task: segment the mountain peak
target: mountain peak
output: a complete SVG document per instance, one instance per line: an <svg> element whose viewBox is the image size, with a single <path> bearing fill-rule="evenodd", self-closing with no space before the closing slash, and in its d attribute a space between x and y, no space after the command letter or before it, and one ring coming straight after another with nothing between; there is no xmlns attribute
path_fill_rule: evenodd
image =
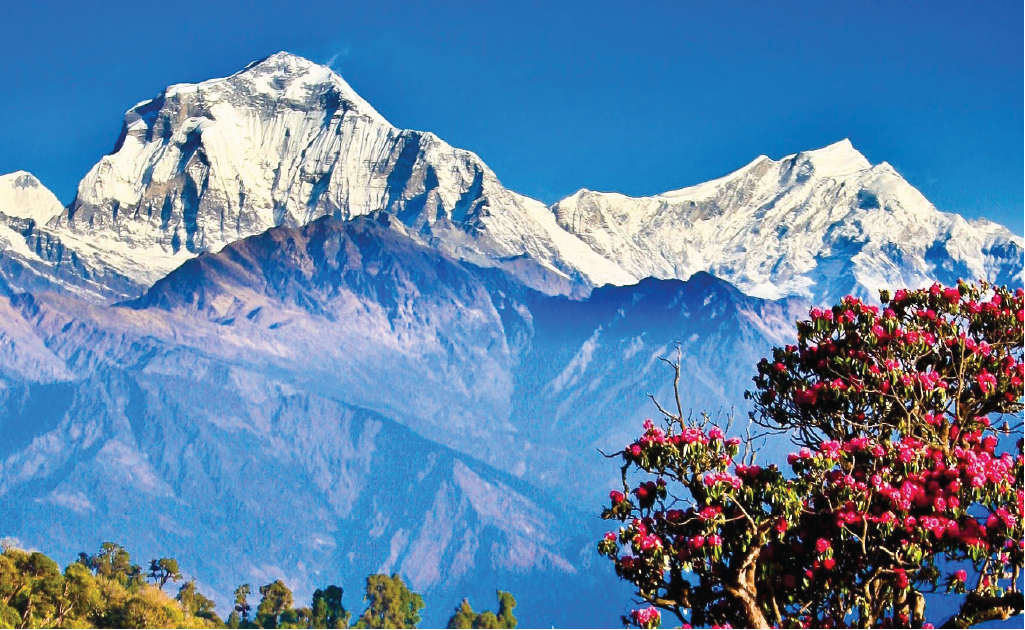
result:
<svg viewBox="0 0 1025 630"><path fill-rule="evenodd" d="M169 99L201 100L205 105L226 101L236 105L253 104L257 101L269 100L295 104L304 109L319 109L326 103L346 103L349 108L378 122L390 126L388 122L338 74L330 68L289 52L281 51L248 64L241 70L227 77L211 79L198 83L182 83L169 86L158 97L141 102L127 112L125 119L137 117L162 106Z"/></svg>
<svg viewBox="0 0 1025 630"><path fill-rule="evenodd" d="M243 72L255 67L264 65L281 66L306 69L313 66L318 65L304 57L285 51L279 51L261 59L252 62L243 69Z"/></svg>
<svg viewBox="0 0 1025 630"><path fill-rule="evenodd" d="M244 78L267 91L272 92L286 90L294 82L298 81L305 85L332 84L343 83L347 89L352 90L338 74L326 66L321 65L299 56L282 51L251 63L228 79Z"/></svg>
<svg viewBox="0 0 1025 630"><path fill-rule="evenodd" d="M7 174L0 175L0 181L6 186L10 186L16 188L33 188L41 186L41 182L33 175L27 171L22 170L18 170Z"/></svg>
<svg viewBox="0 0 1025 630"><path fill-rule="evenodd" d="M23 170L17 170L9 173L0 175L0 181L6 182L13 186L20 188L39 188L44 186L40 180L30 172Z"/></svg>
<svg viewBox="0 0 1025 630"><path fill-rule="evenodd" d="M63 207L55 195L48 189L33 175L26 171L21 170L0 176L0 213L10 216L28 219L44 223L62 211Z"/></svg>
<svg viewBox="0 0 1025 630"><path fill-rule="evenodd" d="M784 160L791 159L809 164L817 176L823 177L840 177L869 169L872 165L863 154L854 148L850 140L846 138L821 148L809 151L803 151L797 154L785 157Z"/></svg>

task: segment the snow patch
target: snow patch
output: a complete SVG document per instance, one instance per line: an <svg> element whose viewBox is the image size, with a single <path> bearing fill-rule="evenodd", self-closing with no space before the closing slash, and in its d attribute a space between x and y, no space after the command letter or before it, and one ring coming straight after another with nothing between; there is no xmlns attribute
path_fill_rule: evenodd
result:
<svg viewBox="0 0 1025 630"><path fill-rule="evenodd" d="M566 389L574 386L585 372L592 359L598 344L601 328L599 328L583 343L581 347L561 373L550 383L545 388L553 393L560 393Z"/></svg>

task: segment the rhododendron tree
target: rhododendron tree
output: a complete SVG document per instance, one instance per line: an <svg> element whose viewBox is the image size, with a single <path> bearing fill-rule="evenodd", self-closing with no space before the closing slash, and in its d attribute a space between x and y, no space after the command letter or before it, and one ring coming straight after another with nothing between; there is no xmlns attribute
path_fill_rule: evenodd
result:
<svg viewBox="0 0 1025 630"><path fill-rule="evenodd" d="M663 420L646 422L641 437L621 451L623 487L612 491L602 517L622 522L597 547L649 607L633 611L624 621L640 627L659 627L665 611L686 627L929 627L925 594L948 593L957 598L956 613L931 622L960 628L1022 612L1023 499L1021 420L1023 404L1023 293L986 283L881 293L881 308L849 296L831 309L812 308L809 319L797 323L797 344L777 349L756 368L752 427L789 435L797 447L784 464L759 466L753 462L758 438L732 436L732 423L722 427L707 417L684 418L678 394L675 414L659 406Z"/></svg>

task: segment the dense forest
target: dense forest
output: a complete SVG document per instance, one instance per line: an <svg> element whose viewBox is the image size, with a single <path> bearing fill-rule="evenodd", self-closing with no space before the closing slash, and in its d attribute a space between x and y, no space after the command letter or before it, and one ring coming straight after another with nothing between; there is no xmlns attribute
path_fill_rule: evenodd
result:
<svg viewBox="0 0 1025 630"><path fill-rule="evenodd" d="M0 558L0 628L413 628L419 624L425 601L397 575L373 575L366 578L364 598L365 610L355 618L343 603L344 589L334 584L315 590L308 606L298 605L290 588L279 579L254 589L247 583L236 588L230 614L224 620L216 613L216 603L198 590L195 579L185 580L175 558L153 558L146 569L133 562L127 549L108 541L94 554L83 553L61 573L58 563L39 551L26 551L5 543ZM499 611L476 612L464 598L449 621L448 628L515 628L517 622L513 612L517 602L510 593L498 591Z"/></svg>

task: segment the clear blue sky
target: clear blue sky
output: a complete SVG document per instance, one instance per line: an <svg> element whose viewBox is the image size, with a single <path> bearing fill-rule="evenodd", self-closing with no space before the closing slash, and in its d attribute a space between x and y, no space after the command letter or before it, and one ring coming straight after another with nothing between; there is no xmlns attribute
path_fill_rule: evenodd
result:
<svg viewBox="0 0 1025 630"><path fill-rule="evenodd" d="M81 176L116 140L124 110L170 84L228 75L255 59L283 49L332 65L376 108L397 126L435 131L452 144L478 152L509 188L551 202L582 187L641 195L676 188L725 174L763 153L775 157L849 138L872 162L889 161L941 209L998 220L1019 234L1023 232L1023 2L760 2L728 4L712 2L408 2L208 2L199 3L6 3L0 28L0 172L30 169L68 203Z"/></svg>

